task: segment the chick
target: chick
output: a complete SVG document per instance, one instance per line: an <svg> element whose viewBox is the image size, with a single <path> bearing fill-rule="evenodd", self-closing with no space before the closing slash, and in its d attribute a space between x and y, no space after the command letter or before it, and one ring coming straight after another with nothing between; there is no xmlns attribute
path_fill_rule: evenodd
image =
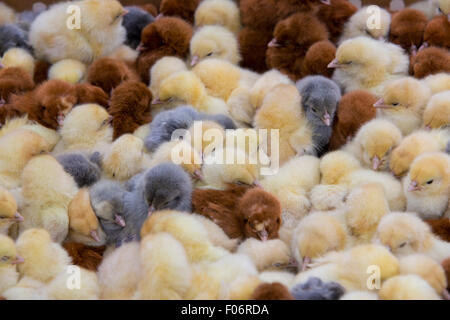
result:
<svg viewBox="0 0 450 320"><path fill-rule="evenodd" d="M379 170L385 171L389 166L389 158L391 154L391 151L399 145L402 139L402 133L394 124L387 120L381 119L375 119L368 122L361 127L356 134L355 138L344 147L343 150L351 153L360 161L363 166L376 171Z"/></svg>
<svg viewBox="0 0 450 320"><path fill-rule="evenodd" d="M70 201L75 197L78 192L77 186L74 180L52 156L48 155L43 155L32 158L27 164L23 170L21 179L22 187L22 195L24 199L24 204L21 210L25 218L24 222L20 225L20 230L25 230L31 228L42 228L48 231L52 237L53 241L61 243L66 237L68 233L69 223L69 219L67 211Z"/></svg>
<svg viewBox="0 0 450 320"><path fill-rule="evenodd" d="M203 27L196 31L191 40L190 45L191 67L195 66L199 62L204 59L211 57L225 60L237 65L240 62L241 58L239 51L239 44L234 34L230 31L220 26L215 26L209 25Z"/></svg>
<svg viewBox="0 0 450 320"><path fill-rule="evenodd" d="M118 1L92 0L83 0L77 3L83 18L77 23L73 17L69 24L71 28L67 27L67 12L74 14L69 10L70 2L61 3L53 6L38 16L33 22L30 27L29 40L35 51L37 58L53 63L63 59L76 59L87 64L91 63L97 58L111 53L121 45L125 39L126 31L122 25L122 18L126 12Z"/></svg>
<svg viewBox="0 0 450 320"><path fill-rule="evenodd" d="M85 76L87 68L86 65L77 60L71 59L63 59L52 65L48 72L48 79L57 79L65 81L71 83L75 84L82 81Z"/></svg>
<svg viewBox="0 0 450 320"><path fill-rule="evenodd" d="M442 72L444 73L440 73L428 76L422 80L430 89L433 96L434 95L439 92L450 90L450 75L447 75L449 74Z"/></svg>
<svg viewBox="0 0 450 320"><path fill-rule="evenodd" d="M207 0L200 3L195 12L195 27L201 27L207 25L218 25L222 26L226 28L232 32L237 35L241 28L240 14L239 9L236 4L232 1L228 0Z"/></svg>
<svg viewBox="0 0 450 320"><path fill-rule="evenodd" d="M16 246L13 240L5 235L0 234L0 288L0 295L8 289L16 285L19 279L19 275L16 269L16 264L23 262L23 258L18 255L17 251Z"/></svg>
<svg viewBox="0 0 450 320"><path fill-rule="evenodd" d="M4 67L16 67L21 68L27 72L28 72L31 77L35 76L34 75L35 69L35 61L32 55L26 49L14 47L7 50L2 56L0 61Z"/></svg>
<svg viewBox="0 0 450 320"><path fill-rule="evenodd" d="M295 300L338 300L344 294L345 290L341 285L335 282L328 282L324 283L321 279L314 277L310 277L306 283L298 284L291 289L291 293Z"/></svg>
<svg viewBox="0 0 450 320"><path fill-rule="evenodd" d="M0 187L0 234L4 234L7 235L9 229L14 223L18 222L23 221L23 217L17 210L18 208L17 203L14 197L6 188Z"/></svg>
<svg viewBox="0 0 450 320"><path fill-rule="evenodd" d="M428 20L424 13L417 10L409 8L407 8L397 12L393 15L389 37L391 42L401 46L405 50L409 52L414 52L422 45L423 35Z"/></svg>
<svg viewBox="0 0 450 320"><path fill-rule="evenodd" d="M19 238L17 239L16 246L18 252L25 261L17 267L21 277L28 276L47 284L49 282L62 272L67 272L66 268L70 265L71 261L66 251L58 244L52 241L48 232L42 229L29 229L20 234Z"/></svg>
<svg viewBox="0 0 450 320"><path fill-rule="evenodd" d="M313 130L313 143L318 155L323 154L330 140L332 132L332 127L336 111L341 97L340 88L332 81L322 76L308 76L297 82L296 85L302 97L302 106L306 117Z"/></svg>
<svg viewBox="0 0 450 320"><path fill-rule="evenodd" d="M293 300L293 298L287 287L282 284L278 282L274 282L272 283L263 283L258 286L254 291L252 295L251 300Z"/></svg>
<svg viewBox="0 0 450 320"><path fill-rule="evenodd" d="M0 103L4 104L9 102L10 98L13 94L19 94L33 89L35 85L33 80L31 76L24 70L20 68L14 67L8 67L0 70ZM4 109L5 115L9 112Z"/></svg>
<svg viewBox="0 0 450 320"><path fill-rule="evenodd" d="M181 71L187 71L187 67L184 61L177 57L171 56L165 56L157 61L152 67L150 71L150 86L149 88L153 96L158 96L160 86L162 81L172 74Z"/></svg>
<svg viewBox="0 0 450 320"><path fill-rule="evenodd" d="M345 206L345 202L349 191L347 186L343 185L335 185L319 184L312 188L309 194L310 203L313 210L323 211L327 211L339 209Z"/></svg>
<svg viewBox="0 0 450 320"><path fill-rule="evenodd" d="M405 256L414 253L418 253L425 254L439 263L446 259L449 255L450 249L450 244L440 239L433 235L428 224L423 221L413 213L393 212L383 217L378 226L377 233L377 239L382 244L389 248L394 255L399 256Z"/></svg>
<svg viewBox="0 0 450 320"><path fill-rule="evenodd" d="M177 16L187 21L192 24L194 21L194 14L201 0L162 0L160 4L159 10L162 15L167 16Z"/></svg>
<svg viewBox="0 0 450 320"><path fill-rule="evenodd" d="M424 42L423 47L430 46L442 47L450 50L450 39L449 35L450 27L450 23L445 16L438 16L433 19L427 23L423 35L423 40Z"/></svg>
<svg viewBox="0 0 450 320"><path fill-rule="evenodd" d="M76 92L78 97L77 104L95 103L100 105L106 108L108 107L108 103L109 97L101 88L87 83L79 83L75 85Z"/></svg>
<svg viewBox="0 0 450 320"><path fill-rule="evenodd" d="M376 111L373 107L373 104L379 99L368 91L360 90L355 90L344 95L339 103L336 114L329 146L330 150L336 150L352 139L363 124L373 119L376 115Z"/></svg>
<svg viewBox="0 0 450 320"><path fill-rule="evenodd" d="M302 68L302 72L304 76L313 75L321 75L328 78L332 77L334 70L329 68L328 67L329 61L333 60L336 54L336 47L333 43L328 40L323 40L317 42L310 46L304 58Z"/></svg>
<svg viewBox="0 0 450 320"><path fill-rule="evenodd" d="M259 109L261 106L267 94L279 84L294 84L287 76L282 74L280 71L274 69L267 72L260 76L251 89L250 94L251 103L255 109Z"/></svg>
<svg viewBox="0 0 450 320"><path fill-rule="evenodd" d="M345 93L359 89L365 89L375 94L380 94L385 82L407 74L409 64L408 57L399 46L392 44L386 43L362 36L344 41L338 48L336 53L336 57L329 65L330 68L337 68L334 73L333 78L343 89Z"/></svg>
<svg viewBox="0 0 450 320"><path fill-rule="evenodd" d="M0 56L3 56L9 49L14 48L19 48L24 49L31 52L31 46L28 40L28 35L25 31L15 24L10 23L2 24L0 27L0 39L2 44L0 47Z"/></svg>
<svg viewBox="0 0 450 320"><path fill-rule="evenodd" d="M126 30L126 37L125 44L133 49L137 48L141 40L141 32L146 26L154 21L154 17L150 14L144 10L140 8L132 6L124 7L128 12L124 15L123 19L122 24Z"/></svg>
<svg viewBox="0 0 450 320"><path fill-rule="evenodd" d="M377 109L377 115L390 121L396 125L401 130L402 134L407 135L416 129L420 127L422 120L422 116L427 103L430 97L430 91L428 87L416 79L409 77L405 77L391 82L384 88L381 99L374 104Z"/></svg>
<svg viewBox="0 0 450 320"><path fill-rule="evenodd" d="M429 47L419 51L416 55L411 56L410 69L410 74L417 78L421 79L430 75L438 74L443 72L446 73L450 72L450 53L446 49L435 47Z"/></svg>
<svg viewBox="0 0 450 320"><path fill-rule="evenodd" d="M384 282L379 292L380 299L385 300L440 300L439 296L429 284L422 278L416 275L400 275L387 280L388 281Z"/></svg>
<svg viewBox="0 0 450 320"><path fill-rule="evenodd" d="M449 216L448 208L450 188L450 156L442 152L434 152L430 153L426 153L416 158L412 163L409 172L403 182L404 191L407 201L407 211L416 212L425 219L434 219L443 217L444 215Z"/></svg>
<svg viewBox="0 0 450 320"><path fill-rule="evenodd" d="M358 9L351 1L339 0L327 0L323 1L319 0L320 1L312 1L320 4L317 14L318 18L326 25L328 30L330 34L330 40L336 43L341 36L345 25L352 16L352 15L356 13Z"/></svg>
<svg viewBox="0 0 450 320"><path fill-rule="evenodd" d="M439 128L444 127L444 128L450 126L450 109L448 105L450 101L450 90L433 95L428 102L423 114L423 123L427 129L435 129Z"/></svg>
<svg viewBox="0 0 450 320"><path fill-rule="evenodd" d="M62 165L65 171L71 175L77 184L78 188L88 187L98 181L101 177L101 171L98 165L83 154L81 153L65 153L57 156L56 158L58 162Z"/></svg>
<svg viewBox="0 0 450 320"><path fill-rule="evenodd" d="M380 15L380 25L375 27L367 23L368 19L372 13L372 11L368 10L368 7L361 7L356 13L352 15L348 22L346 23L342 34L339 40L338 44L340 44L346 40L357 37L362 36L369 37L378 40L387 39L389 34L390 27L391 21L391 16L388 11L378 6L378 8Z"/></svg>
<svg viewBox="0 0 450 320"><path fill-rule="evenodd" d="M79 268L80 287L74 290L67 285L71 280L71 276L72 274L66 271L62 272L53 279L45 288L45 293L48 298L52 300L98 300L100 291L97 276L95 272L87 270L83 268Z"/></svg>

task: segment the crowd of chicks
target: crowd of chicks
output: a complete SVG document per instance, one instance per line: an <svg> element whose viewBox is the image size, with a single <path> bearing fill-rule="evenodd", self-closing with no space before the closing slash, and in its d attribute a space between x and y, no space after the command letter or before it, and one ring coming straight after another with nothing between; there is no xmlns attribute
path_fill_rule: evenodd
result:
<svg viewBox="0 0 450 320"><path fill-rule="evenodd" d="M115 0L82 0L51 5L36 3L32 10L19 13L0 3L0 123L0 295L3 299L298 299L449 299L450 247L450 0L427 0L397 11L377 7L378 24L372 29L367 22L373 12L344 0L201 0L162 0L159 9L153 5L124 7ZM205 160L216 155L207 138L195 134L197 125L236 138L249 137L269 158L273 150L251 133L259 129L279 129L279 170L273 175L261 176L259 164L223 164ZM222 147L248 160L253 152L246 143ZM80 8L80 27L70 28L67 22L70 5ZM66 286L73 266L78 266L81 286L75 289ZM171 161L174 147L191 157L179 165ZM171 140L176 129L184 129L193 139ZM379 279L367 281L373 266Z"/></svg>

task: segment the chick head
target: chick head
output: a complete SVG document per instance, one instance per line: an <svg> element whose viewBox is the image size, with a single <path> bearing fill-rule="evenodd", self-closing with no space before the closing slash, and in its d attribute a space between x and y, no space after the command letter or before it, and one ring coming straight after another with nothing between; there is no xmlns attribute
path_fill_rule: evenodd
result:
<svg viewBox="0 0 450 320"><path fill-rule="evenodd" d="M190 43L191 66L194 66L203 59L212 57L228 61L234 64L238 64L241 59L238 42L236 38L232 32L220 26L204 26L197 31L193 36Z"/></svg>
<svg viewBox="0 0 450 320"><path fill-rule="evenodd" d="M23 262L23 258L22 257L18 255L14 241L6 235L0 234L0 267L17 264Z"/></svg>
<svg viewBox="0 0 450 320"><path fill-rule="evenodd" d="M209 25L219 25L224 27L236 34L238 34L241 28L240 19L240 14L239 9L236 4L232 1L226 0L210 0L206 1L202 1L197 8L195 12L195 26L198 27Z"/></svg>
<svg viewBox="0 0 450 320"><path fill-rule="evenodd" d="M382 286L379 292L380 299L385 300L440 300L439 296L431 286L424 279L417 275L399 275L387 280Z"/></svg>
<svg viewBox="0 0 450 320"><path fill-rule="evenodd" d="M409 192L414 192L420 195L436 195L441 194L443 195L448 194L450 186L450 156L441 152L434 152L430 153L426 153L416 158L411 165L411 167L408 176L410 183L407 190Z"/></svg>
<svg viewBox="0 0 450 320"><path fill-rule="evenodd" d="M356 136L355 140L360 142L360 146L362 150L362 161L374 170L383 170L388 168L388 161L392 150L400 144L402 137L402 133L394 124L387 120L379 119L374 119L361 127Z"/></svg>
<svg viewBox="0 0 450 320"><path fill-rule="evenodd" d="M423 116L423 123L427 129L434 129L443 127L450 126L450 90L433 95L429 101L425 109Z"/></svg>
<svg viewBox="0 0 450 320"><path fill-rule="evenodd" d="M268 239L274 239L278 237L278 232L281 225L281 205L277 198L265 191L259 188L255 188L247 191L243 197L238 201L238 209L242 214L244 227L243 230L246 237L252 237L264 241Z"/></svg>
<svg viewBox="0 0 450 320"><path fill-rule="evenodd" d="M340 184L345 177L350 173L360 168L360 165L357 159L352 155L346 152L342 151L334 151L336 152L331 152L322 157L320 164L321 180L321 184Z"/></svg>
<svg viewBox="0 0 450 320"><path fill-rule="evenodd" d="M186 65L184 61L177 57L170 56L166 56L158 60L152 67L150 71L150 80L151 78L150 86L150 90L153 96L159 96L159 89L161 84L163 80L167 78L171 75L179 71L187 71Z"/></svg>
<svg viewBox="0 0 450 320"><path fill-rule="evenodd" d="M348 27L354 28L360 35L365 35L373 38L379 40L386 39L388 35L390 27L391 20L391 16L388 11L384 9L379 7L380 16L380 25L372 28L367 22L372 14L372 11L368 10L368 7L363 7L356 12L350 19L348 23Z"/></svg>
<svg viewBox="0 0 450 320"><path fill-rule="evenodd" d="M387 247L396 255L402 255L402 256L425 250L431 245L431 240L432 234L429 226L413 213L405 213L395 212L385 215L381 220L377 229L377 237L380 242Z"/></svg>
<svg viewBox="0 0 450 320"><path fill-rule="evenodd" d="M159 94L154 100L153 104L172 102L175 100L189 104L195 107L198 107L206 96L206 88L199 78L193 73L189 71L181 71L173 74L164 80L162 82L159 89Z"/></svg>
<svg viewBox="0 0 450 320"><path fill-rule="evenodd" d="M31 54L28 51L21 48L9 48L4 54L0 61L4 67L18 67L23 69L29 73L33 78L35 67L35 60Z"/></svg>
<svg viewBox="0 0 450 320"><path fill-rule="evenodd" d="M81 62L77 60L71 59L65 59L59 61L51 66L48 72L48 79L57 79L65 81L70 83L75 84L81 81L84 77L87 69L86 65Z"/></svg>
<svg viewBox="0 0 450 320"><path fill-rule="evenodd" d="M81 27L82 29L86 28L87 30L98 29L112 28L118 26L122 24L123 17L127 12L122 6L119 1L115 0L84 0L80 2L81 10L81 14L83 15L83 19L81 21Z"/></svg>
<svg viewBox="0 0 450 320"><path fill-rule="evenodd" d="M9 191L3 187L0 187L0 224L6 221L23 221L23 217L17 212L18 206L17 208L17 203L15 199Z"/></svg>

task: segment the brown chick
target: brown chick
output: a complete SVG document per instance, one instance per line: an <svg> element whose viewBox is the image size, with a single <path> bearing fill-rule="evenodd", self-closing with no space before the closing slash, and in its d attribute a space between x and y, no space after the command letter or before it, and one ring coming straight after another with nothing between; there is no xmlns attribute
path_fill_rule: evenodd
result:
<svg viewBox="0 0 450 320"><path fill-rule="evenodd" d="M86 83L80 83L75 85L76 90L78 99L77 104L95 103L100 105L106 108L108 107L108 102L109 98L105 91L99 87Z"/></svg>
<svg viewBox="0 0 450 320"><path fill-rule="evenodd" d="M266 63L266 52L268 44L272 38L272 30L255 30L248 27L244 27L239 33L238 41L239 41L240 52L242 57L240 64L242 67L250 69L256 72L262 73L268 70Z"/></svg>
<svg viewBox="0 0 450 320"><path fill-rule="evenodd" d="M395 13L392 18L390 30L389 40L394 43L401 46L405 50L411 53L421 46L423 39L423 35L427 22L427 17L421 12L417 10L409 8L406 8Z"/></svg>
<svg viewBox="0 0 450 320"><path fill-rule="evenodd" d="M167 16L176 16L192 24L194 23L194 15L197 8L201 0L162 0L160 4L160 14Z"/></svg>
<svg viewBox="0 0 450 320"><path fill-rule="evenodd" d="M327 27L330 35L330 40L334 42L338 40L342 33L346 22L350 19L353 14L357 12L357 7L353 5L350 1L342 0L331 0L329 5L322 5L319 9L317 16Z"/></svg>
<svg viewBox="0 0 450 320"><path fill-rule="evenodd" d="M336 52L336 48L334 44L328 40L323 40L315 43L309 48L307 52L303 61L302 72L303 76L314 75L322 75L326 77L331 78L333 74L333 69L327 67L330 61L334 59Z"/></svg>
<svg viewBox="0 0 450 320"><path fill-rule="evenodd" d="M376 109L372 106L377 100L376 96L369 92L364 90L355 90L344 95L340 101L333 125L333 131L330 142L330 150L336 150L352 139L361 126L365 123L376 117Z"/></svg>
<svg viewBox="0 0 450 320"><path fill-rule="evenodd" d="M450 52L446 49L435 47L430 47L425 49L421 50L415 55L411 55L410 68L410 74L419 79L435 74L443 72L450 72Z"/></svg>
<svg viewBox="0 0 450 320"><path fill-rule="evenodd" d="M98 247L88 246L84 244L73 242L67 242L63 244L63 247L67 252L72 260L73 264L91 271L97 271L97 270L103 259L103 255L106 249L106 246L102 246Z"/></svg>
<svg viewBox="0 0 450 320"><path fill-rule="evenodd" d="M103 92L110 93L116 87L120 84L125 81L139 81L139 78L135 72L128 67L126 63L120 60L106 57L95 60L89 68L87 72L87 81L91 84L99 87L105 91Z"/></svg>
<svg viewBox="0 0 450 320"><path fill-rule="evenodd" d="M152 23L148 25L142 30L141 37L141 44L138 46L137 50L141 52L137 61L137 69L142 81L147 84L150 82L149 73L151 68L155 63L156 61L165 56L175 56L183 59L187 57L189 50L190 41L193 33L193 29L191 25L182 19L173 17L163 17L156 20Z"/></svg>
<svg viewBox="0 0 450 320"><path fill-rule="evenodd" d="M35 63L35 70L33 79L36 85L37 85L47 80L48 80L48 72L51 66L51 64L45 61L41 60L37 60Z"/></svg>
<svg viewBox="0 0 450 320"><path fill-rule="evenodd" d="M35 86L34 82L29 73L21 68L15 67L9 67L11 68L0 69L0 105L7 103L11 94L18 94L27 91L32 90Z"/></svg>
<svg viewBox="0 0 450 320"><path fill-rule="evenodd" d="M151 113L151 109L152 95L147 86L140 82L127 81L121 84L112 91L109 110L110 115L113 117L112 124L114 131L113 139L115 139L126 133L132 133L140 126L151 122L152 118Z"/></svg>
<svg viewBox="0 0 450 320"><path fill-rule="evenodd" d="M424 46L431 46L442 47L450 50L450 23L445 16L439 15L427 23L424 33Z"/></svg>
<svg viewBox="0 0 450 320"><path fill-rule="evenodd" d="M253 293L250 300L295 300L292 296L287 287L280 283L277 282L273 283L263 283L258 286Z"/></svg>

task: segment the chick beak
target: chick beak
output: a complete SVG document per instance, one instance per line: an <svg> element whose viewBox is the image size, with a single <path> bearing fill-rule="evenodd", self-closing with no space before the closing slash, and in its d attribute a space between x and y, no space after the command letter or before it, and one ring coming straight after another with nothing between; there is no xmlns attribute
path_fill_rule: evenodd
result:
<svg viewBox="0 0 450 320"><path fill-rule="evenodd" d="M90 232L90 234L91 238L95 240L96 242L100 242L100 239L98 234L97 231L94 230Z"/></svg>
<svg viewBox="0 0 450 320"><path fill-rule="evenodd" d="M129 10L124 9L122 12L121 17L123 17L130 12L129 11Z"/></svg>
<svg viewBox="0 0 450 320"><path fill-rule="evenodd" d="M116 224L122 227L125 227L126 225L126 223L122 216L118 215L117 213L114 220Z"/></svg>
<svg viewBox="0 0 450 320"><path fill-rule="evenodd" d="M257 233L258 236L260 240L264 242L268 240L268 233L266 229L264 229L258 232Z"/></svg>
<svg viewBox="0 0 450 320"><path fill-rule="evenodd" d="M379 169L381 161L379 160L381 159L376 156L372 158L372 169L376 171Z"/></svg>
<svg viewBox="0 0 450 320"><path fill-rule="evenodd" d="M446 289L444 289L442 293L442 296L444 300L450 300L450 294L448 290Z"/></svg>
<svg viewBox="0 0 450 320"><path fill-rule="evenodd" d="M192 57L191 62L191 67L194 67L197 63L198 65L199 59L199 57L196 55Z"/></svg>
<svg viewBox="0 0 450 320"><path fill-rule="evenodd" d="M258 188L262 188L262 187L261 183L257 180L256 179L252 185L254 187Z"/></svg>
<svg viewBox="0 0 450 320"><path fill-rule="evenodd" d="M0 69L5 68L4 64L0 62Z"/></svg>
<svg viewBox="0 0 450 320"><path fill-rule="evenodd" d="M159 105L165 103L157 97L152 101L152 105Z"/></svg>
<svg viewBox="0 0 450 320"><path fill-rule="evenodd" d="M427 42L423 42L423 44L419 47L418 52L419 52L425 49L429 46Z"/></svg>
<svg viewBox="0 0 450 320"><path fill-rule="evenodd" d="M303 258L301 271L305 271L308 267L308 266L311 262L311 259L307 256L306 256Z"/></svg>
<svg viewBox="0 0 450 320"><path fill-rule="evenodd" d="M149 217L153 214L152 213L156 211L155 207L152 205L149 209L148 213L148 217Z"/></svg>
<svg viewBox="0 0 450 320"><path fill-rule="evenodd" d="M411 181L410 186L409 184L408 191L411 192L412 192L420 190L420 187L416 181Z"/></svg>
<svg viewBox="0 0 450 320"><path fill-rule="evenodd" d="M138 52L142 52L147 50L147 47L141 42L136 49Z"/></svg>
<svg viewBox="0 0 450 320"><path fill-rule="evenodd" d="M447 19L450 24L450 12L447 16Z"/></svg>
<svg viewBox="0 0 450 320"><path fill-rule="evenodd" d="M295 269L299 267L297 260L293 258L291 258L286 266L288 268L295 268Z"/></svg>
<svg viewBox="0 0 450 320"><path fill-rule="evenodd" d="M321 3L327 5L331 5L331 0L321 0Z"/></svg>
<svg viewBox="0 0 450 320"><path fill-rule="evenodd" d="M24 217L18 212L17 211L14 215L14 220L20 222L24 221Z"/></svg>
<svg viewBox="0 0 450 320"><path fill-rule="evenodd" d="M338 61L339 60L335 59L333 60L329 63L327 67L331 69L334 68L340 68L342 65L338 63Z"/></svg>
<svg viewBox="0 0 450 320"><path fill-rule="evenodd" d="M58 125L61 127L63 126L65 117L63 113L58 113L57 118Z"/></svg>
<svg viewBox="0 0 450 320"><path fill-rule="evenodd" d="M157 15L155 19L156 20L157 20L163 17L164 16L163 13L161 13Z"/></svg>
<svg viewBox="0 0 450 320"><path fill-rule="evenodd" d="M277 38L273 38L268 44L269 49L270 48L275 47L281 47L281 44L278 43L276 39Z"/></svg>
<svg viewBox="0 0 450 320"><path fill-rule="evenodd" d="M373 106L376 108L381 108L379 109L386 108L392 108L392 106L388 105L386 105L383 98L382 98L375 102L375 104Z"/></svg>
<svg viewBox="0 0 450 320"><path fill-rule="evenodd" d="M431 130L431 126L430 125L426 125L425 128L425 130L430 131Z"/></svg>
<svg viewBox="0 0 450 320"><path fill-rule="evenodd" d="M21 256L17 255L15 260L11 261L12 266L13 265L20 264L24 262L24 260Z"/></svg>
<svg viewBox="0 0 450 320"><path fill-rule="evenodd" d="M0 99L0 106L2 106L6 104L6 102L3 98L2 96Z"/></svg>
<svg viewBox="0 0 450 320"><path fill-rule="evenodd" d="M331 124L331 116L327 113L329 112L326 112L323 117L322 120L326 125L326 126L330 126Z"/></svg>
<svg viewBox="0 0 450 320"><path fill-rule="evenodd" d="M198 170L198 169L193 172L193 177L198 180L201 181L203 180L203 175L201 171L202 170Z"/></svg>

